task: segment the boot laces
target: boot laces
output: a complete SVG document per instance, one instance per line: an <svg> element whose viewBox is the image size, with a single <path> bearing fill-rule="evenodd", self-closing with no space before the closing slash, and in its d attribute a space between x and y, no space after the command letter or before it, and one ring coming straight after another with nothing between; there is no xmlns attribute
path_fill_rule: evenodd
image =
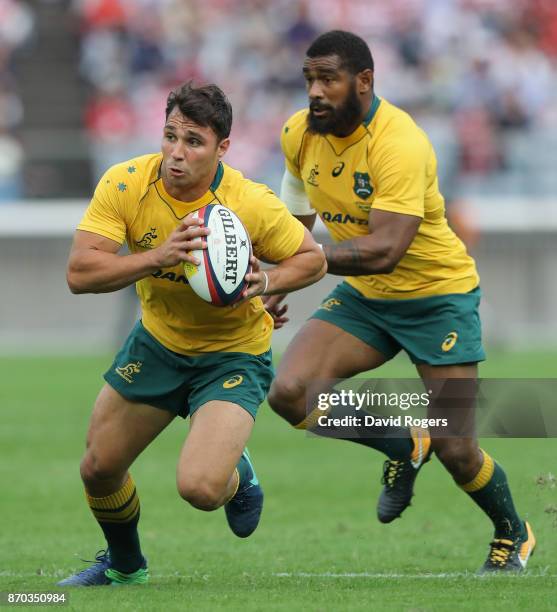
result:
<svg viewBox="0 0 557 612"><path fill-rule="evenodd" d="M494 566L504 567L507 563L511 554L515 551L515 544L513 541L505 539L495 539L490 544L489 560Z"/></svg>
<svg viewBox="0 0 557 612"><path fill-rule="evenodd" d="M381 482L388 487L392 488L394 485L398 476L402 473L404 465L404 461L392 460L388 460L384 462L383 476Z"/></svg>

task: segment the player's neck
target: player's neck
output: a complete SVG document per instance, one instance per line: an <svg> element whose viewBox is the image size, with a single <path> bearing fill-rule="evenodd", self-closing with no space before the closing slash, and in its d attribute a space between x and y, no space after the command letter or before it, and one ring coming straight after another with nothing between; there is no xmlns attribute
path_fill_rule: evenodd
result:
<svg viewBox="0 0 557 612"><path fill-rule="evenodd" d="M213 181L214 173L191 185L179 186L170 184L170 183L163 174L162 179L165 191L174 199L184 202L194 202L204 196L209 190Z"/></svg>
<svg viewBox="0 0 557 612"><path fill-rule="evenodd" d="M198 184L194 187L179 188L168 184L168 182L163 178L163 182L165 190L173 199L185 202L193 202L201 198L209 190L210 182L205 185Z"/></svg>

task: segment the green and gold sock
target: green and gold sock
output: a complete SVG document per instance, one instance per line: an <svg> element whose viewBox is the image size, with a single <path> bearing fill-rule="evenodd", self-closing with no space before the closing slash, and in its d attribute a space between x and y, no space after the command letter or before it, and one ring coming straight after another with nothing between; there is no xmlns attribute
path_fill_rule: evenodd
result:
<svg viewBox="0 0 557 612"><path fill-rule="evenodd" d="M92 512L103 531L107 541L110 553L112 566L117 570L123 573L131 573L136 571L143 565L144 561L141 551L137 527L140 514L140 505L134 481L129 474L128 479L121 489L106 497L93 497L86 492L86 497Z"/></svg>
<svg viewBox="0 0 557 612"><path fill-rule="evenodd" d="M342 439L380 451L393 460L403 460L407 459L411 456L414 446L410 428L386 425L382 426L374 425L374 437L367 437L365 429L367 428L362 428L362 436L348 437L338 437ZM325 415L333 418L345 416L346 413L342 410L337 411L333 408L324 411L316 407L313 411L308 414L304 420L294 426L296 429L311 430L318 429L318 417ZM369 413L362 412L362 416Z"/></svg>
<svg viewBox="0 0 557 612"><path fill-rule="evenodd" d="M493 522L495 529L495 537L513 540L524 535L525 528L523 522L519 517L515 508L505 472L485 451L481 450L484 458L481 469L473 480L460 486L488 516Z"/></svg>

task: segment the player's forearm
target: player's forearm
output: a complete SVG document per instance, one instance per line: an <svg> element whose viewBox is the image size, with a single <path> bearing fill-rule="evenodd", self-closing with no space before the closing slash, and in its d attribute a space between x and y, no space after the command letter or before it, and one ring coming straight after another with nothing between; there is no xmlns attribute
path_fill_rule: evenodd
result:
<svg viewBox="0 0 557 612"><path fill-rule="evenodd" d="M316 247L310 251L299 253L280 263L276 266L265 271L268 277L268 284L265 294L269 295L282 294L294 291L315 283L325 275L327 269L325 260L320 248Z"/></svg>
<svg viewBox="0 0 557 612"><path fill-rule="evenodd" d="M93 249L88 249L72 254L68 265L67 280L71 291L76 294L85 293L106 293L116 291L128 286L158 270L160 266L157 264L155 251L128 255L120 255Z"/></svg>
<svg viewBox="0 0 557 612"><path fill-rule="evenodd" d="M389 245L378 240L373 240L367 235L344 241L331 245L325 245L323 249L327 260L328 273L343 276L353 276L390 273L399 261L395 258L392 250Z"/></svg>

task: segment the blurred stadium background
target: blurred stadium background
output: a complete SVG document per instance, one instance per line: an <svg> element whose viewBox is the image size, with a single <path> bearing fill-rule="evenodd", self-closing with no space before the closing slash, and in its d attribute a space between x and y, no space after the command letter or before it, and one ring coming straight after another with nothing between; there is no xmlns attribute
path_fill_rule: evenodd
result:
<svg viewBox="0 0 557 612"><path fill-rule="evenodd" d="M317 33L330 28L354 29L369 41L376 63L376 92L409 111L427 131L437 150L441 180L452 222L479 261L484 296L483 317L487 341L505 348L552 346L557 342L557 283L553 282L557 260L557 2L547 0L213 0L0 0L0 270L5 286L15 286L0 302L0 351L5 353L77 349L93 352L110 348L125 334L135 314L132 291L108 296L70 296L64 281L64 265L73 230L101 173L113 163L158 149L166 93L187 78L218 83L232 99L235 115L231 147L226 162L277 190L283 166L278 137L283 120L306 103L300 65L306 46ZM275 336L280 349L336 280L330 276L326 282L292 298L292 325Z"/></svg>

